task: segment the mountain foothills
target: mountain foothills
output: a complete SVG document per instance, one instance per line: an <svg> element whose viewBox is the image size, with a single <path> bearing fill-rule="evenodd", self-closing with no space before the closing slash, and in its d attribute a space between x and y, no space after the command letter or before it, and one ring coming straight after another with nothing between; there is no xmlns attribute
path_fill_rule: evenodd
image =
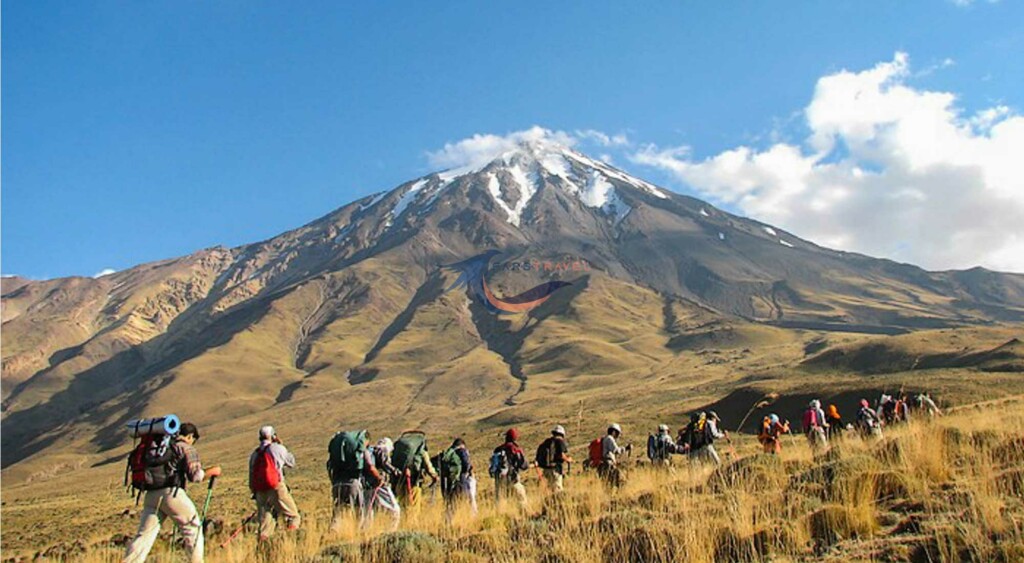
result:
<svg viewBox="0 0 1024 563"><path fill-rule="evenodd" d="M11 277L2 279L3 463L5 485L40 479L53 472L120 459L127 439L121 425L133 417L174 412L216 433L249 431L263 418L292 431L324 434L351 423L394 431L413 426L450 430L455 419L481 432L509 423L567 418L613 402L619 410L652 404L651 412L681 412L675 397L654 395L658 389L677 389L692 401L721 399L733 389L775 379L782 386L817 380L833 372L871 374L914 369L918 361L984 373L1021 371L1021 347L1009 340L1024 317L1024 276L983 270L929 272L913 266L824 248L770 225L729 214L699 200L667 191L573 150L546 142L528 142L488 162L426 176L342 207L302 227L261 242L230 249L217 247L99 277L32 281ZM487 280L494 292L508 297L551 279L569 282L541 306L525 314L495 315L450 287L457 275L441 267L496 249ZM972 354L991 353L979 362L955 363ZM780 366L798 370L783 379Z"/></svg>

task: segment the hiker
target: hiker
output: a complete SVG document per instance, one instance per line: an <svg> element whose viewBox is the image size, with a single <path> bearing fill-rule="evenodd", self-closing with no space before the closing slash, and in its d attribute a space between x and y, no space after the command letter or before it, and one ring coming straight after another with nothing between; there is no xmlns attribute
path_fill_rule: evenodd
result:
<svg viewBox="0 0 1024 563"><path fill-rule="evenodd" d="M371 481L378 482L382 479L373 465L373 459L368 447L368 434L366 430L337 432L328 444L328 458L326 465L332 485L333 514L330 528L333 532L339 530L346 512L355 512L361 528L367 524L367 501L364 491L364 480L368 474Z"/></svg>
<svg viewBox="0 0 1024 563"><path fill-rule="evenodd" d="M690 460L694 462L710 462L718 465L722 462L713 445L714 440L726 438L726 434L718 430L719 416L712 410L708 413L702 412L692 414L690 422L682 431L682 435Z"/></svg>
<svg viewBox="0 0 1024 563"><path fill-rule="evenodd" d="M145 561L159 533L164 519L169 516L181 532L186 551L190 552L190 562L201 563L204 559L204 543L202 523L194 504L185 491L186 482L198 483L208 478L212 479L221 475L221 469L218 465L204 471L197 451L194 445L201 435L193 423L183 423L172 443L168 444L171 454L163 465L152 474L162 477L145 490L142 512L137 534L128 545L124 559L124 563L141 563Z"/></svg>
<svg viewBox="0 0 1024 563"><path fill-rule="evenodd" d="M829 404L825 417L827 425L828 439L833 440L840 439L845 428L840 414L836 405L834 404Z"/></svg>
<svg viewBox="0 0 1024 563"><path fill-rule="evenodd" d="M942 415L941 411L930 397L928 393L921 393L916 396L916 401L918 409L925 411L929 418Z"/></svg>
<svg viewBox="0 0 1024 563"><path fill-rule="evenodd" d="M860 408L857 413L856 418L857 426L860 433L863 438L869 438L882 439L881 424L877 416L875 411L871 409L869 402L865 399L861 399L860 404Z"/></svg>
<svg viewBox="0 0 1024 563"><path fill-rule="evenodd" d="M803 415L803 430L810 446L812 450L817 451L827 449L828 445L826 431L827 425L824 412L821 408L820 400L814 399L809 404Z"/></svg>
<svg viewBox="0 0 1024 563"><path fill-rule="evenodd" d="M377 471L377 480L370 474L367 483L367 488L371 489L370 498L367 502L366 516L371 523L378 508L391 514L392 520L392 531L396 531L400 525L401 510L391 485L402 474L391 464L391 457L394 446L392 440L388 437L383 437L371 449L373 465Z"/></svg>
<svg viewBox="0 0 1024 563"><path fill-rule="evenodd" d="M551 432L551 436L542 442L536 453L536 463L541 470L549 491L554 492L564 491L564 477L573 461L568 454L569 445L566 440L564 426L556 425Z"/></svg>
<svg viewBox="0 0 1024 563"><path fill-rule="evenodd" d="M763 447L763 452L775 455L781 453L781 435L790 433L790 425L789 421L781 422L779 416L773 413L764 418L758 438Z"/></svg>
<svg viewBox="0 0 1024 563"><path fill-rule="evenodd" d="M469 500L473 513L477 512L475 479L468 449L463 439L459 437L453 441L452 445L438 456L437 469L440 477L442 494L448 508L448 515L451 516L455 503L462 498Z"/></svg>
<svg viewBox="0 0 1024 563"><path fill-rule="evenodd" d="M902 393L898 400L897 398L895 409L895 416L896 420L902 423L909 423L910 419L910 411L908 397Z"/></svg>
<svg viewBox="0 0 1024 563"><path fill-rule="evenodd" d="M670 458L672 454L682 453L673 438L671 437L668 425L664 424L660 424L656 435L650 435L648 439L647 456L655 467L667 468L671 469L671 463Z"/></svg>
<svg viewBox="0 0 1024 563"><path fill-rule="evenodd" d="M519 432L516 428L511 428L505 434L505 443L493 450L488 474L495 480L495 500L500 503L503 497L509 496L514 494L521 509L525 509L527 502L526 490L520 479L520 472L525 471L529 468L525 453L518 444Z"/></svg>
<svg viewBox="0 0 1024 563"><path fill-rule="evenodd" d="M282 443L272 426L267 425L259 429L259 445L252 453L249 460L249 483L257 508L257 520L259 524L259 540L266 540L272 535L276 527L276 517L279 513L284 516L288 531L298 529L301 518L295 502L284 480L284 468L295 468L295 458Z"/></svg>
<svg viewBox="0 0 1024 563"><path fill-rule="evenodd" d="M431 486L436 485L439 479L436 471L431 462L427 447L425 435L419 431L409 431L402 434L396 443L392 458L392 464L401 473L394 489L401 504L407 508L418 507L422 494L422 482L426 476L432 479Z"/></svg>
<svg viewBox="0 0 1024 563"><path fill-rule="evenodd" d="M883 425L890 425L896 422L897 416L896 418L897 402L892 396L886 394L882 394L876 414L877 414L877 419L881 421Z"/></svg>
<svg viewBox="0 0 1024 563"><path fill-rule="evenodd" d="M632 444L622 447L618 446L617 440L621 437L622 430L620 424L614 423L607 428L607 434L603 437L601 442L602 458L601 463L597 468L599 476L603 477L607 483L616 488L621 486L624 480L622 472L617 463L617 458L627 452L632 452Z"/></svg>

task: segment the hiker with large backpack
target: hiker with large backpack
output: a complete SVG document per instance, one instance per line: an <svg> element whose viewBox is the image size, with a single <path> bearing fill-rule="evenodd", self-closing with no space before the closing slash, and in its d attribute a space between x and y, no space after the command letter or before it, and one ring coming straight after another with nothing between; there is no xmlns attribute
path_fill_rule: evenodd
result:
<svg viewBox="0 0 1024 563"><path fill-rule="evenodd" d="M475 515L477 508L475 479L468 449L463 439L459 437L453 441L452 445L438 456L437 468L440 479L442 494L445 501L449 518L452 514L456 503L461 499L468 500Z"/></svg>
<svg viewBox="0 0 1024 563"><path fill-rule="evenodd" d="M550 492L561 492L564 488L564 477L568 471L573 460L568 454L569 446L566 440L566 433L564 427L557 424L553 429L550 436L541 443L536 453L536 462L541 471Z"/></svg>
<svg viewBox="0 0 1024 563"><path fill-rule="evenodd" d="M505 442L493 450L489 466L489 474L495 481L495 499L499 504L504 497L515 495L521 509L525 509L527 504L527 497L525 488L521 481L520 473L529 469L525 453L517 442L519 438L519 431L514 427L505 432Z"/></svg>
<svg viewBox="0 0 1024 563"><path fill-rule="evenodd" d="M827 426L824 412L821 408L820 400L814 399L809 404L803 415L802 424L804 433L812 450L816 452L826 450L828 445L826 430Z"/></svg>
<svg viewBox="0 0 1024 563"><path fill-rule="evenodd" d="M690 440L688 450L690 460L700 463L712 463L716 465L721 465L721 459L714 446L714 440L719 439L728 439L727 433L719 430L720 417L713 410L706 413L699 413L697 421L690 421L695 426L687 433Z"/></svg>
<svg viewBox="0 0 1024 563"><path fill-rule="evenodd" d="M607 433L601 440L601 462L598 468L598 475L605 479L608 484L616 488L621 487L625 479L622 471L618 463L618 457L628 452L632 453L632 444L622 447L619 446L617 440L621 437L622 431L621 427L618 423L613 423L607 428Z"/></svg>
<svg viewBox="0 0 1024 563"><path fill-rule="evenodd" d="M422 483L425 477L430 477L432 481L431 486L436 485L439 479L436 471L431 462L424 433L419 431L407 431L401 435L396 442L392 458L392 465L401 473L395 485L395 491L402 505L407 508L418 507L422 495Z"/></svg>
<svg viewBox="0 0 1024 563"><path fill-rule="evenodd" d="M392 515L392 531L397 530L400 523L401 509L391 485L400 478L400 472L391 464L391 457L394 447L392 440L386 436L377 442L371 449L373 466L376 470L376 479L373 472L366 472L367 486L370 496L367 502L367 514L370 521L372 521L376 510L380 509Z"/></svg>
<svg viewBox="0 0 1024 563"><path fill-rule="evenodd" d="M861 399L860 404L860 408L856 415L857 426L862 438L868 439L868 438L877 440L882 438L882 432L881 423L875 410L872 410L869 403L866 399Z"/></svg>
<svg viewBox="0 0 1024 563"><path fill-rule="evenodd" d="M682 453L681 452L675 441L671 436L669 426L665 424L659 424L657 434L648 436L647 449L647 457L656 468L666 468L671 470L671 462L670 458L672 454Z"/></svg>
<svg viewBox="0 0 1024 563"><path fill-rule="evenodd" d="M249 460L249 485L257 507L257 520L259 524L259 540L266 540L272 535L276 526L276 515L284 516L288 531L298 529L301 519L297 506L284 479L284 468L295 468L295 457L283 444L272 426L267 425L259 429L259 445L252 453Z"/></svg>
<svg viewBox="0 0 1024 563"><path fill-rule="evenodd" d="M192 563L201 563L204 559L204 540L201 520L194 504L185 491L186 482L197 483L207 479L212 480L221 475L221 468L217 466L204 470L194 444L199 438L199 431L193 423L180 424L176 435L149 432L140 436L140 442L130 455L129 464L132 485L143 497L143 508L137 533L128 545L124 559L124 563L141 563L145 561L159 533L164 519L170 517L180 531Z"/></svg>
<svg viewBox="0 0 1024 563"><path fill-rule="evenodd" d="M332 485L333 515L330 527L333 532L340 529L344 514L355 512L362 528L367 523L367 500L364 490L364 475L368 473L379 480L379 474L373 466L373 459L368 447L368 434L366 430L336 432L328 446L328 458L326 466Z"/></svg>
<svg viewBox="0 0 1024 563"><path fill-rule="evenodd" d="M763 419L758 438L763 447L763 452L775 455L781 453L781 435L790 433L790 424L788 420L782 422L777 414L773 413Z"/></svg>

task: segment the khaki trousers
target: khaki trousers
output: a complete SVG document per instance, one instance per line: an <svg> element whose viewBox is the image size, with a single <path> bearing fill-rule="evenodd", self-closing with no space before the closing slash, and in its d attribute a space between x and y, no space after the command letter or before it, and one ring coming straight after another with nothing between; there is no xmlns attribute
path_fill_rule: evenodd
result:
<svg viewBox="0 0 1024 563"><path fill-rule="evenodd" d="M128 546L123 563L141 563L146 560L159 532L165 518L170 517L182 534L186 551L190 553L190 562L195 563L202 563L204 559L204 543L201 523L194 504L182 488L166 488L147 492L144 496L143 509L137 534Z"/></svg>
<svg viewBox="0 0 1024 563"><path fill-rule="evenodd" d="M518 479L514 480L502 477L495 478L495 488L496 498L499 503L506 497L515 497L520 509L525 509L527 505L527 495L525 487Z"/></svg>
<svg viewBox="0 0 1024 563"><path fill-rule="evenodd" d="M255 492L255 499L258 513L257 518L259 525L259 539L269 538L273 533L276 527L276 516L279 514L284 517L288 529L298 529L301 519L296 504L285 483L281 481L274 490Z"/></svg>
<svg viewBox="0 0 1024 563"><path fill-rule="evenodd" d="M543 470L543 476L551 492L559 492L563 491L563 475L554 469L547 468Z"/></svg>

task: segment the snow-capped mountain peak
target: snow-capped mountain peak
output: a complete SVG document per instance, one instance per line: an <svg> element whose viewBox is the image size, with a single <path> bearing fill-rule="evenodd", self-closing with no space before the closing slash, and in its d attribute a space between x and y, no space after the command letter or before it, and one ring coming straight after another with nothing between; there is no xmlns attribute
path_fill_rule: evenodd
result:
<svg viewBox="0 0 1024 563"><path fill-rule="evenodd" d="M560 189L578 199L583 206L600 211L617 225L632 210L617 191L623 187L629 187L661 199L668 197L661 189L598 160L593 159L565 145L545 139L525 141L488 159L480 159L462 166L431 174L399 188L402 192L389 213L388 224L390 228L409 208L425 212L444 191L464 182L475 183L492 197L497 207L504 212L509 223L518 227L522 225L524 213L539 193L546 188Z"/></svg>

